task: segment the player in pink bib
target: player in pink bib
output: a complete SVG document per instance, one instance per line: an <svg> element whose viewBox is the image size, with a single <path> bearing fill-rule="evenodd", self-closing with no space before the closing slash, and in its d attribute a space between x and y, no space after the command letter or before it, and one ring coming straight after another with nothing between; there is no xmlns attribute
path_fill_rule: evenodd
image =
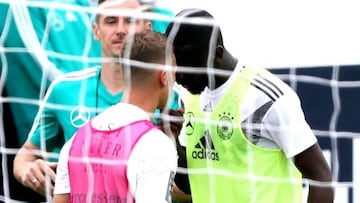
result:
<svg viewBox="0 0 360 203"><path fill-rule="evenodd" d="M176 63L172 50L167 47L166 38L162 35L149 30L127 37L122 53L123 65L125 87L123 101L107 109L78 130L76 134L65 144L61 151L58 164L54 192L53 203L64 202L118 202L125 203L132 202L141 203L145 202L168 203L172 201L171 196L175 172L177 168L177 152L173 138L164 134L161 130L154 126L151 117L156 108L162 109L166 106L175 78ZM146 64L151 64L152 68L143 67L139 65L128 64L128 59ZM131 51L126 54L126 50Z"/></svg>
<svg viewBox="0 0 360 203"><path fill-rule="evenodd" d="M127 167L127 161L134 147L139 139L147 132L156 127L148 120L140 120L113 130L100 130L94 129L89 122L78 131L72 143L70 150L70 158L68 163L70 182L70 186L72 189L70 198L72 202L84 202L85 199L91 199L91 202L103 200L110 202L134 202L133 196L128 192ZM81 181L71 181L79 178L83 177ZM89 172L93 174L90 177L88 174ZM91 189L91 194L87 191Z"/></svg>

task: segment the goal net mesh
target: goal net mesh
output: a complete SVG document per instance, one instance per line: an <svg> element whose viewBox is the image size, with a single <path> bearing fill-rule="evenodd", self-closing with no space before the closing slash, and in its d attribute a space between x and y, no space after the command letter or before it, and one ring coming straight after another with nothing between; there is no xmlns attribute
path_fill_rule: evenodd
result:
<svg viewBox="0 0 360 203"><path fill-rule="evenodd" d="M347 203L360 202L360 162L356 154L360 154L360 128L358 116L360 112L360 58L357 51L360 46L358 25L359 13L356 9L357 5L323 1L314 2L308 1L295 2L277 1L246 2L222 1L211 1L199 0L195 1L159 0L157 4L175 13L185 8L203 8L212 12L223 30L225 46L239 58L243 64L265 67L290 85L299 95L306 119L317 137L333 173L337 203ZM1 100L2 119L0 123L1 175L2 181L0 201L9 202L26 202L51 201L51 199L42 197L21 185L13 176L12 163L14 156L26 139L38 109L44 98L49 83L64 73L89 67L100 62L99 53L92 53L100 49L99 44L93 45L92 23L96 12L95 1L74 5L66 1L55 0L51 1L0 0L0 53L1 81L0 85L2 92ZM64 34L75 34L63 31L69 24L81 22L83 28L75 31L79 38L74 40ZM72 50L81 49L77 53L57 51L49 41L54 40L57 45L62 44L61 50ZM53 32L64 33L61 42L51 37ZM304 195L307 196L306 185L311 184L311 180L304 180ZM168 17L154 14L149 16L155 19L164 19ZM56 153L46 154L43 148L45 157L57 157Z"/></svg>

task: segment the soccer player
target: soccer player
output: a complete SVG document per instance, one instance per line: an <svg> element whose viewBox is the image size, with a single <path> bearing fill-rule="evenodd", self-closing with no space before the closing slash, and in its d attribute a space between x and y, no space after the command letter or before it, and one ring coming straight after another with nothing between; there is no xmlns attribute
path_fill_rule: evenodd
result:
<svg viewBox="0 0 360 203"><path fill-rule="evenodd" d="M99 58L101 53L100 48L100 43L94 39L91 30L91 17L92 15L82 10L66 10L62 8L46 8L42 6L28 6L29 1L16 5L11 1L2 1L0 4L0 29L2 41L0 46L6 48L2 53L3 58L0 67L5 69L2 75L4 78L4 89L8 98L17 98L6 104L5 108L9 107L9 111L3 115L3 119L7 122L5 133L6 144L15 143L9 147L16 148L20 148L25 142L39 108L38 103L44 97L46 89L52 80L64 72L80 70L99 63L91 63L87 60L79 60L80 58L95 57ZM39 202L43 201L44 197L25 187L18 182L13 175L13 167L9 164L9 184L12 185L10 195L12 199L27 202ZM54 1L70 7L75 6L81 6L88 7L91 1L77 0L69 1L47 0L43 0L35 3L43 3L52 5ZM8 162L12 164L14 156L10 154L7 158ZM10 130L12 125L14 130Z"/></svg>
<svg viewBox="0 0 360 203"><path fill-rule="evenodd" d="M188 167L189 171L188 177L182 177L180 173L176 174L175 183L180 189L191 196L194 203L213 202L256 202L277 203L281 202L302 203L302 178L307 178L319 184L309 184L308 203L320 202L325 203L333 202L334 194L331 184L332 178L330 169L323 155L316 138L304 117L299 98L289 86L274 75L264 69L248 67L242 64L225 49L221 32L212 15L205 10L193 9L185 9L175 16L182 20L170 24L166 32L169 41L173 43L175 56L179 69L177 73L177 82L187 89L180 90L180 96L184 104L184 122L179 137L179 143L184 152L178 151L179 156L179 167ZM193 71L181 72L180 68L193 68Z"/></svg>
<svg viewBox="0 0 360 203"><path fill-rule="evenodd" d="M80 11L53 7L49 8L39 6L33 6L17 5L9 9L9 3L0 3L0 9L3 14L0 18L0 30L3 30L6 21L10 24L8 32L4 32L4 47L17 47L24 48L24 53L18 52L6 51L7 64L11 64L11 68L7 68L7 78L17 78L17 80L5 79L5 88L8 96L27 99L42 99L45 91L49 84L58 76L70 72L80 70L100 64L98 60L88 60L101 57L101 51L100 44L91 33L93 19L93 15L84 11ZM17 141L20 147L26 140L28 134L38 110L38 106L33 104L11 102L10 106L16 130L17 137ZM71 1L42 0L38 3L60 3L64 6L75 7L73 6L88 8L96 5L96 1L73 0ZM167 26L168 22L153 19L152 22L152 30L164 33ZM153 2L150 6L152 12L166 16L174 16L169 10L160 7ZM24 88L12 88L15 86L21 86ZM9 10L11 15L5 15Z"/></svg>
<svg viewBox="0 0 360 203"><path fill-rule="evenodd" d="M175 59L171 48L167 49L167 42L165 36L159 33L151 31L144 31L127 38L126 45L122 52L122 60L128 57L132 61L152 64L148 67L139 65L124 65L124 82L128 84L124 90L124 96L125 100L107 109L78 130L71 140L65 144L60 154L54 193L54 203L67 202L81 202L96 202L100 201L109 202L158 202L171 202L171 192L177 164L177 155L175 143L171 137L164 134L159 128L154 126L147 112L154 112L156 108L162 109L166 106L168 97L175 79L175 72L176 68ZM129 55L125 51L131 49ZM128 70L130 77L126 77ZM169 54L165 54L169 50Z"/></svg>
<svg viewBox="0 0 360 203"><path fill-rule="evenodd" d="M88 68L84 70L67 74L56 79L50 86L48 90L44 101L40 107L39 113L29 134L29 138L18 152L14 160L14 174L19 182L41 194L46 196L46 184L50 186L49 192L53 192L53 184L46 182L46 175L54 182L56 162L48 162L48 157L43 157L40 152L36 154L37 150L46 150L52 152L58 152L65 142L71 138L79 127L102 110L119 102L122 96L122 92L124 85L121 65L117 61L121 51L126 36L133 33L151 29L151 21L129 16L98 14L93 29L95 38L101 42L103 62L100 67ZM139 2L135 0L126 0L122 1L108 0L99 4L99 8L108 9L109 13L116 11L123 11L140 12L142 8Z"/></svg>
<svg viewBox="0 0 360 203"><path fill-rule="evenodd" d="M4 46L12 48L23 48L24 51L6 51L7 71L7 77L5 81L5 88L9 97L37 100L44 97L44 92L52 80L63 73L71 71L77 71L96 64L85 60L77 60L73 58L90 57L100 57L100 45L89 32L91 29L91 15L81 11L67 11L63 9L46 8L34 6L19 5L10 6L9 10L11 15L6 15L6 10L1 14L0 21L4 21L9 23L9 30L3 33ZM31 103L15 102L11 102L10 106L15 125L17 138L20 147L26 140L34 119L38 110L38 106ZM83 1L76 0L63 2L67 6L82 6L86 7L90 6L89 1ZM4 3L0 3L0 7L9 6ZM49 0L40 2L48 3L56 1ZM63 56L73 56L71 59ZM14 88L14 86L20 86L23 88Z"/></svg>

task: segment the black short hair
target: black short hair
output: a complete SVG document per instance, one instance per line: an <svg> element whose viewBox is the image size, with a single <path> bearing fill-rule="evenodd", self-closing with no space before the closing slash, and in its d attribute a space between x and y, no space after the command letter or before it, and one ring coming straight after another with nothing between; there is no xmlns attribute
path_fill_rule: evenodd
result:
<svg viewBox="0 0 360 203"><path fill-rule="evenodd" d="M221 32L214 20L214 17L208 12L204 10L190 8L192 9L187 9L180 11L175 17L175 21L171 22L167 28L165 34L172 43L176 47L177 44L209 44L212 36L214 34L217 34L217 38L216 43L223 45L223 41ZM183 20L191 20L188 18L199 18L199 23L193 22L187 22ZM217 29L216 33L213 33L213 29ZM200 22L201 19L207 22ZM213 21L213 23L210 22Z"/></svg>

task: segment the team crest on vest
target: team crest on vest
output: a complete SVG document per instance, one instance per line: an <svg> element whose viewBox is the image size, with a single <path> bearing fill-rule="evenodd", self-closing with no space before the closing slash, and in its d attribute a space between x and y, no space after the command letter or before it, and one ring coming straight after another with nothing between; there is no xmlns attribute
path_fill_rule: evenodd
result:
<svg viewBox="0 0 360 203"><path fill-rule="evenodd" d="M194 121L195 117L193 112L187 112L186 115L185 119L186 123L185 125L186 131L186 135L192 135L194 131L195 126L195 122Z"/></svg>
<svg viewBox="0 0 360 203"><path fill-rule="evenodd" d="M230 115L232 114L229 112L223 112L223 113L219 115L219 119L217 123L217 132L220 137L224 140L230 139L233 134L234 130L232 119L233 121L234 117Z"/></svg>

